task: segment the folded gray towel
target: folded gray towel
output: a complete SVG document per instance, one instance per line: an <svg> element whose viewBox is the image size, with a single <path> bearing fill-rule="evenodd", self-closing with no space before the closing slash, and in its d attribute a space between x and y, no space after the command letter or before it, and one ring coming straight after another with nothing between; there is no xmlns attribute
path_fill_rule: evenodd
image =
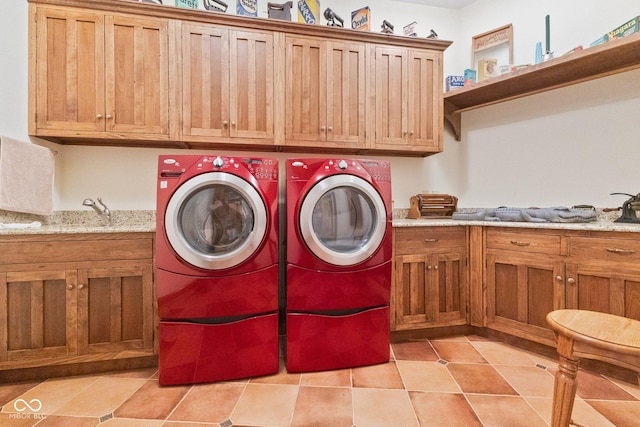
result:
<svg viewBox="0 0 640 427"><path fill-rule="evenodd" d="M580 222L591 222L596 220L596 213L594 210L576 209L572 209L565 207L535 208L524 208L500 207L493 209L484 209L474 212L466 212L468 213L457 212L453 213L452 218L456 220L481 221L527 222L555 222L559 223Z"/></svg>

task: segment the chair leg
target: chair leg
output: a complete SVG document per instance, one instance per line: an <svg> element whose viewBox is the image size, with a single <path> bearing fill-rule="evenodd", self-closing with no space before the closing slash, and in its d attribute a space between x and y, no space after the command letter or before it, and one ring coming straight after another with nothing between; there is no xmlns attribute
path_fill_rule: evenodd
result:
<svg viewBox="0 0 640 427"><path fill-rule="evenodd" d="M579 360L572 360L560 354L559 360L558 371L555 376L553 399L552 416L551 427L568 427L570 423L577 386L577 382L576 378L579 364Z"/></svg>

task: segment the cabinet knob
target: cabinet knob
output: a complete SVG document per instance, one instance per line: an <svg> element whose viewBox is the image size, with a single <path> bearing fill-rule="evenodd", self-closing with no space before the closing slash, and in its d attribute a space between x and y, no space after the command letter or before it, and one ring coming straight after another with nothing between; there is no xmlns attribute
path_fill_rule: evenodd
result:
<svg viewBox="0 0 640 427"><path fill-rule="evenodd" d="M320 128L321 129L319 130L324 132L325 130L325 126L321 126Z"/></svg>
<svg viewBox="0 0 640 427"><path fill-rule="evenodd" d="M74 289L74 285L70 284L67 286L68 291L69 290L73 290Z"/></svg>
<svg viewBox="0 0 640 427"><path fill-rule="evenodd" d="M223 122L223 126L226 127L228 126L228 121L226 120L224 121Z"/></svg>
<svg viewBox="0 0 640 427"><path fill-rule="evenodd" d="M438 270L438 265L435 265L434 268L436 270Z"/></svg>
<svg viewBox="0 0 640 427"><path fill-rule="evenodd" d="M431 264L430 266L429 264L427 267L428 270L431 270L432 268Z"/></svg>
<svg viewBox="0 0 640 427"><path fill-rule="evenodd" d="M111 114L107 114L106 117L106 119L111 119L112 117L112 115Z"/></svg>
<svg viewBox="0 0 640 427"><path fill-rule="evenodd" d="M232 127L235 127L236 126L236 122L234 121L232 121L231 124Z"/></svg>
<svg viewBox="0 0 640 427"><path fill-rule="evenodd" d="M563 277L559 275L555 277L556 281L557 281L561 282L563 279Z"/></svg>
<svg viewBox="0 0 640 427"><path fill-rule="evenodd" d="M332 126L329 126L328 129L328 131L332 131L333 130Z"/></svg>
<svg viewBox="0 0 640 427"><path fill-rule="evenodd" d="M414 131L411 131L410 134L412 137L414 135Z"/></svg>
<svg viewBox="0 0 640 427"><path fill-rule="evenodd" d="M85 286L84 284L80 284L79 286L78 284L78 289L82 290L83 288L84 290Z"/></svg>
<svg viewBox="0 0 640 427"><path fill-rule="evenodd" d="M568 278L567 281L567 283L572 284L576 283L575 282L575 279L573 278Z"/></svg>
<svg viewBox="0 0 640 427"><path fill-rule="evenodd" d="M97 119L101 119L103 117L102 114L98 113L96 116Z"/></svg>

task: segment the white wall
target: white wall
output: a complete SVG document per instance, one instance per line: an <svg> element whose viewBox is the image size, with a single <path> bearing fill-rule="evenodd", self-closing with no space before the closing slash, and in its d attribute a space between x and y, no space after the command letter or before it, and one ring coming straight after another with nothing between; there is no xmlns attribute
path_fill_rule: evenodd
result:
<svg viewBox="0 0 640 427"><path fill-rule="evenodd" d="M462 115L462 142L456 142L450 132L445 133L444 153L425 159L426 181L429 187L438 187L458 196L460 207L531 206L590 204L600 207L620 206L625 196L609 196L611 192L639 193L640 189L637 164L640 159L640 146L637 142L640 131L640 70L621 74L468 112ZM451 68L451 63L460 68L470 67L472 36L512 22L514 30L514 64L534 63L535 43L545 39L545 15L549 14L551 22L551 48L557 56L581 44L585 47L608 31L640 14L637 0L616 1L613 8L601 2L579 0L522 2L509 0L478 0L461 11L461 38L454 41L468 54L453 58L445 52L445 74L459 74L459 69Z"/></svg>
<svg viewBox="0 0 640 427"><path fill-rule="evenodd" d="M409 196L428 189L438 190L459 196L460 207L593 204L600 207L621 205L622 196L608 196L612 191L637 192L637 164L640 159L640 146L636 143L640 124L640 71L627 73L470 112L463 114L463 142L456 142L448 130L445 135L445 152L425 159L391 157L395 207L408 207ZM637 14L637 0L618 0L614 8L599 1L566 0L562 2L547 0L527 3L504 0L480 0L461 10L428 7L391 0L374 0L366 3L372 8L372 30L378 31L383 18L393 23L398 35L404 25L415 20L419 36L426 36L432 27L442 39L454 40L454 44L445 52L445 75L458 74L470 65L471 36L510 23L514 25L515 63L533 62L535 41L544 41L544 15L551 14L552 47L558 54L581 44L586 46L602 34ZM61 146L34 138L34 142L54 148L57 153L54 210L82 210L81 202L86 197L102 196L111 209L155 209L155 174L157 154L190 152L182 150ZM27 140L27 0L3 2L0 26L0 134ZM321 8L330 7L348 22L351 11L361 7L363 2L323 0ZM261 153L281 159L305 155ZM260 16L267 15L262 5Z"/></svg>

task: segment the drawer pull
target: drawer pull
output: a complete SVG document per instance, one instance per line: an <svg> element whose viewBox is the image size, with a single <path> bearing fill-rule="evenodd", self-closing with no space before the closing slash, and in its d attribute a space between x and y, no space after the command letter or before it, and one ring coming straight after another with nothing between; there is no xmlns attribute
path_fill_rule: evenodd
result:
<svg viewBox="0 0 640 427"><path fill-rule="evenodd" d="M432 243L440 241L438 240L440 239L432 238L427 238L423 240L425 241L424 242L428 243Z"/></svg>
<svg viewBox="0 0 640 427"><path fill-rule="evenodd" d="M521 241L517 241L511 240L510 243L517 246L529 246L530 244L530 242Z"/></svg>
<svg viewBox="0 0 640 427"><path fill-rule="evenodd" d="M610 248L606 248L606 251L611 253L620 254L631 254L635 253L635 250L630 249Z"/></svg>

